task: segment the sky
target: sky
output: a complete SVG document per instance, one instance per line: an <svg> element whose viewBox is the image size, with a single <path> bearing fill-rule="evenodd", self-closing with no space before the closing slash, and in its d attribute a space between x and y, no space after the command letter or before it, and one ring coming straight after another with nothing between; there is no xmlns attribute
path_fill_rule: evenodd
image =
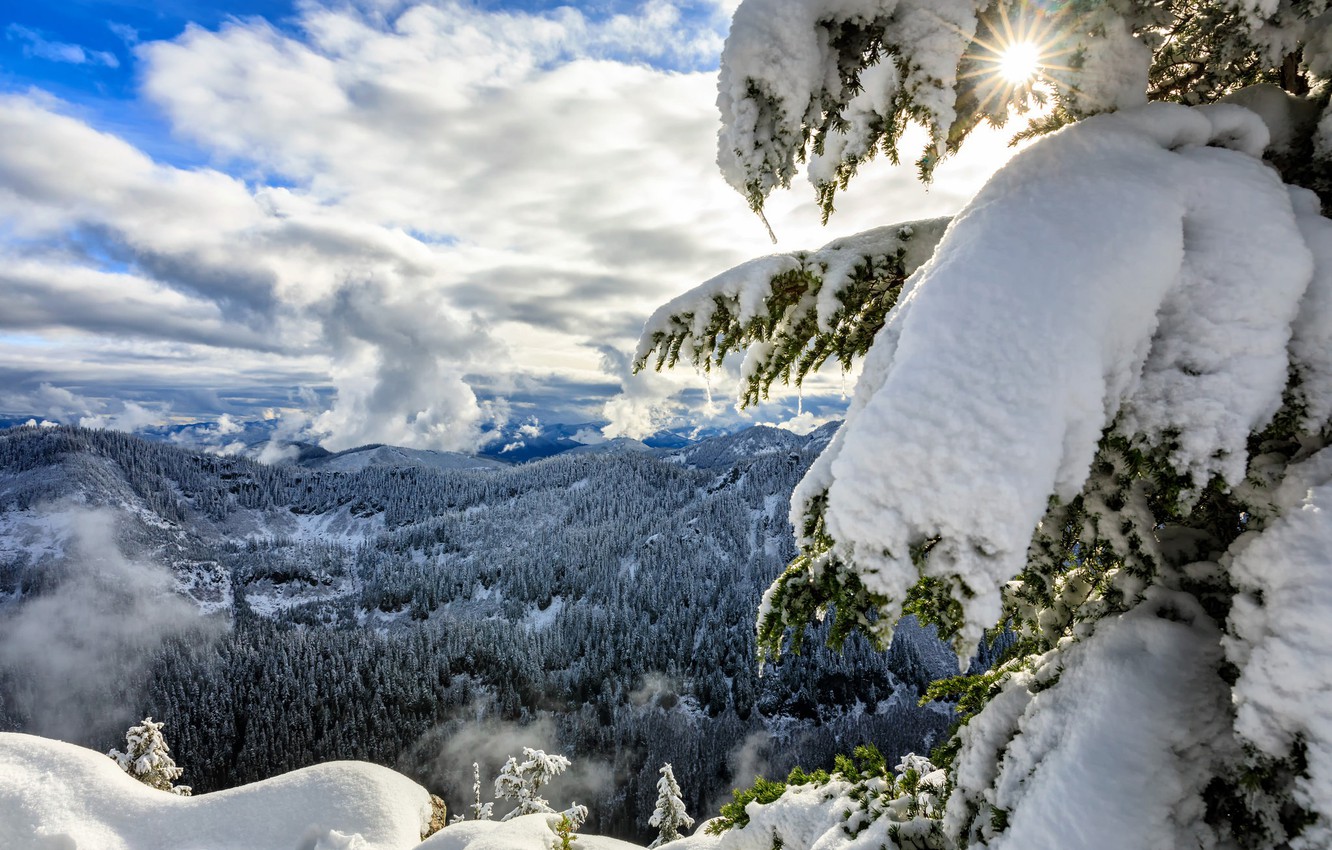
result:
<svg viewBox="0 0 1332 850"><path fill-rule="evenodd" d="M0 0L0 415L133 430L172 423L215 422L220 437L238 421L267 419L285 436L315 440L334 450L372 442L467 452L493 427L605 421L610 436L765 422L800 429L840 415L850 383L836 370L755 410L735 411L733 374L630 374L630 354L652 309L739 262L767 253L811 248L872 226L956 212L1007 155L1006 139L996 131L973 137L961 157L943 163L928 189L916 183L913 167L874 163L839 200L839 211L824 228L808 184L774 196L767 211L779 244L716 171L716 70L733 0L576 3L412 0Z"/></svg>

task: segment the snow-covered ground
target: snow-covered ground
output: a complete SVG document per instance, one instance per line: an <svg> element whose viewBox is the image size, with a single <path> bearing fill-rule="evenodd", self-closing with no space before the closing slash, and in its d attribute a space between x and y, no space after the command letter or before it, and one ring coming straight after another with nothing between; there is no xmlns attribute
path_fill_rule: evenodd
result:
<svg viewBox="0 0 1332 850"><path fill-rule="evenodd" d="M449 826L422 842L421 833L431 817L428 791L395 771L365 762L340 761L322 764L230 790L184 798L146 786L122 771L111 758L92 750L36 736L0 732L0 845L7 850L295 850L547 850L559 845L552 815L530 815L507 822L471 821ZM573 845L582 850L642 850L638 845L603 837L579 835ZM678 841L679 850L712 846L715 838Z"/></svg>
<svg viewBox="0 0 1332 850"><path fill-rule="evenodd" d="M330 762L242 787L194 797L182 797L148 787L127 775L106 755L73 745L33 736L0 732L0 845L9 850L174 850L194 848L218 850L396 850L418 846L432 810L427 790L388 768L360 762Z"/></svg>

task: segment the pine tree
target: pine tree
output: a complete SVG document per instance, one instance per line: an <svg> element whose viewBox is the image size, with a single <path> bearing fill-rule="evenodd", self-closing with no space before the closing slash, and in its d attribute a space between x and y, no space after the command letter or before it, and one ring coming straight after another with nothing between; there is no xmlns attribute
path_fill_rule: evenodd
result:
<svg viewBox="0 0 1332 850"><path fill-rule="evenodd" d="M903 612L934 624L966 655L999 626L1019 638L988 673L936 683L933 694L957 700L964 723L939 754L949 777L940 819L948 846L1053 846L1091 818L1120 846L1332 847L1332 722L1318 705L1332 685L1332 664L1320 624L1332 621L1332 520L1332 223L1321 214L1332 199L1332 17L1327 0L1179 1L1046 4L985 0L825 2L745 0L736 13L721 65L719 166L756 209L805 162L826 216L860 164L882 151L895 161L903 128L918 121L931 139L918 164L923 178L983 120L998 125L1047 101L1020 136L1044 136L1010 160L956 218L885 226L806 252L755 259L670 302L649 320L635 360L638 368L671 366L683 358L706 370L743 351L741 403L761 401L775 381L798 383L829 359L864 366L845 424L797 489L791 508L801 553L764 596L757 623L761 659L800 647L805 625L833 611L832 643L860 631L882 647ZM1002 74L1010 52L1025 43L1040 65L1022 81Z"/></svg>
<svg viewBox="0 0 1332 850"><path fill-rule="evenodd" d="M177 767L170 755L168 746L161 732L165 723L153 721L151 717L145 717L141 724L128 728L126 735L126 753L113 749L107 753L126 772L148 786L183 796L188 796L192 793L189 786L179 786L172 784L184 773L183 768Z"/></svg>
<svg viewBox="0 0 1332 850"><path fill-rule="evenodd" d="M670 763L666 763L660 769L661 777L657 784L659 794L654 811L649 820L649 825L658 829L658 836L648 847L655 848L681 837L680 830L692 827L695 821L687 813Z"/></svg>
<svg viewBox="0 0 1332 850"><path fill-rule="evenodd" d="M507 759L495 781L495 793L498 798L513 800L518 806L500 820L506 821L517 816L538 813L554 813L547 801L539 796L539 789L570 766L569 758L556 754L548 754L541 750L524 747L522 763L512 756Z"/></svg>

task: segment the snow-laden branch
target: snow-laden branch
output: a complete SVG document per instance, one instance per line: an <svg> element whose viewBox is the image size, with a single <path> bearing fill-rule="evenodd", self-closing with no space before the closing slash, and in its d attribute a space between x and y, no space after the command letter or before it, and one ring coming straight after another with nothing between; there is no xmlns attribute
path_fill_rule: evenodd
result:
<svg viewBox="0 0 1332 850"><path fill-rule="evenodd" d="M801 162L809 161L808 175L826 215L832 211L835 194L853 178L859 166L881 151L896 163L904 130L913 122L925 128L929 141L916 165L926 181L940 159L960 147L971 130L983 122L1000 126L1038 101L1052 104L1022 132L1035 135L1086 115L1139 106L1148 99L1210 103L1259 79L1261 69L1278 68L1303 49L1303 71L1315 84L1332 76L1332 20L1326 0L1269 0L1204 4L1154 0L1131 3L1019 3L1006 0L746 0L739 6L721 58L718 101L722 122L717 161L726 180L758 211L773 189L789 186ZM1014 80L1004 74L1005 52L1017 42L1037 52L1040 66L1032 80ZM1326 112L1314 152L1325 174L1332 151L1332 114Z"/></svg>
<svg viewBox="0 0 1332 850"><path fill-rule="evenodd" d="M752 260L713 278L659 308L646 323L635 357L635 369L671 367L682 357L705 371L722 363L727 355L745 349L740 396L742 404L756 404L777 380L799 384L831 356L847 369L868 350L904 280L929 258L950 220L939 218L886 226L832 241L816 251L772 255Z"/></svg>
<svg viewBox="0 0 1332 850"><path fill-rule="evenodd" d="M1292 331L1314 274L1314 259L1296 217L1309 209L1308 193L1288 189L1259 158L1269 131L1255 115L1234 105L1200 108L1155 105L1084 121L1018 154L957 217L929 263L909 281L870 352L846 424L797 490L792 512L795 528L809 528L806 513L819 510L838 559L852 565L868 592L888 601L883 615L894 621L909 590L921 576L938 580L962 609L961 647L972 647L1000 615L1000 588L1023 569L1031 536L1053 496L1068 500L1081 492L1103 431L1114 424L1148 444L1167 448L1172 465L1201 488L1214 475L1233 483L1244 478L1249 434L1267 423L1282 404ZM1297 363L1306 374L1306 388L1325 387L1326 363ZM1310 401L1317 408L1326 403L1322 388Z"/></svg>
<svg viewBox="0 0 1332 850"><path fill-rule="evenodd" d="M793 2L789 0L747 0L739 7L723 52L717 99L724 127L719 140L718 163L726 179L758 209L773 188L788 186L809 141L820 152L830 137L846 161L867 158L880 143L895 157L897 140L910 118L925 124L932 140L925 163L943 154L949 130L955 120L957 69L977 27L977 16L989 0L834 0L830 2ZM881 71L860 75L865 66L881 66Z"/></svg>

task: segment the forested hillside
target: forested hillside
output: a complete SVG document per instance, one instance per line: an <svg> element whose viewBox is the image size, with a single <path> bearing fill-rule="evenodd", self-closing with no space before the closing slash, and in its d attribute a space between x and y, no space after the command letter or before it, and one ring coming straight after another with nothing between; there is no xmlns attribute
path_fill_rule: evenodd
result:
<svg viewBox="0 0 1332 850"><path fill-rule="evenodd" d="M564 752L576 762L565 792L590 807L597 832L643 837L662 762L672 763L691 811L706 812L757 771L782 775L796 763L815 768L862 742L874 742L891 757L940 739L952 719L950 706L917 706L925 681L956 672L955 659L931 634L906 624L887 655L852 640L841 657L815 646L757 675L753 619L761 592L795 554L787 514L791 489L832 434L828 428L806 437L760 427L674 451L571 454L513 468L454 471L377 465L349 472L315 470L195 453L109 431L21 428L0 433L0 600L0 633L21 635L46 653L0 653L0 725L9 730L52 732L43 722L80 698L30 681L53 654L78 655L31 614L42 602L80 606L85 598L68 590L100 555L80 540L82 516L99 507L114 510L112 545L125 560L151 565L166 587L192 598L202 629L156 628L151 606L129 640L112 628L109 685L124 716L165 719L175 756L196 792L222 788L322 761L349 757L395 766L443 795L458 812L469 801L473 759L492 775L504 756L526 743ZM85 724L81 743L105 748L124 726Z"/></svg>

